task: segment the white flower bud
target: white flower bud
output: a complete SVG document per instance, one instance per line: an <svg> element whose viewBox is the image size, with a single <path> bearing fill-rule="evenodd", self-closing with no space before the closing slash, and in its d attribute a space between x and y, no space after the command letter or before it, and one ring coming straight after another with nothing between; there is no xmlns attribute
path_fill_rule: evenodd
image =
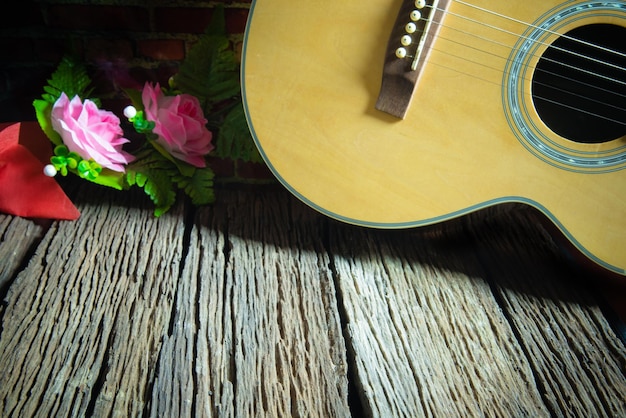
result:
<svg viewBox="0 0 626 418"><path fill-rule="evenodd" d="M56 169L52 164L49 164L45 166L43 170L44 175L48 176L49 177L53 177L57 174L57 170Z"/></svg>
<svg viewBox="0 0 626 418"><path fill-rule="evenodd" d="M134 106L130 105L126 107L125 107L123 112L126 118L127 117L129 119L133 118L136 116L137 112L136 108Z"/></svg>

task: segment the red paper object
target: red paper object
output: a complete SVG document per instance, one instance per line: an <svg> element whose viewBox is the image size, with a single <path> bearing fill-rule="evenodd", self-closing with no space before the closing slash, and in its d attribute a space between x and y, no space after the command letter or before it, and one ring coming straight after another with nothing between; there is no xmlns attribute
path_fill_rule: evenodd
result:
<svg viewBox="0 0 626 418"><path fill-rule="evenodd" d="M43 169L52 154L51 144L36 122L21 122L12 124L0 124L0 212L15 215L22 217L74 220L81 215L55 180L43 174Z"/></svg>

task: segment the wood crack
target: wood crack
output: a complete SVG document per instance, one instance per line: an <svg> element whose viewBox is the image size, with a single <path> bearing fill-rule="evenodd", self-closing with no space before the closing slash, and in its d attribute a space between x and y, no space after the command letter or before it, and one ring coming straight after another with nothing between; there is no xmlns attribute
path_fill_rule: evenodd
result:
<svg viewBox="0 0 626 418"><path fill-rule="evenodd" d="M0 324L1 324L8 292L11 286L21 271L25 270L32 259L43 240L45 236L54 224L48 221L41 221L36 223L25 219L12 217L0 214L0 259L4 261L0 264ZM42 267L45 268L45 260L42 260ZM2 327L0 326L0 339L2 334Z"/></svg>
<svg viewBox="0 0 626 418"><path fill-rule="evenodd" d="M353 417L360 417L364 416L373 417L373 411L367 407L369 404L362 399L363 388L356 370L355 350L352 344L352 337L349 328L348 316L344 302L340 284L339 275L330 242L330 229L333 221L327 221L323 230L322 242L324 250L328 255L329 259L329 267L334 285L337 310L344 343L347 363L347 368L346 373L348 381L348 406Z"/></svg>
<svg viewBox="0 0 626 418"><path fill-rule="evenodd" d="M113 347L114 335L113 331L109 333L106 339L106 343L103 348L103 355L99 367L97 376L91 388L89 396L89 400L85 409L85 416L90 417L94 416L94 413L97 401L101 394L104 387L107 376L110 370L109 361L110 353ZM103 338L105 335L107 327L104 325L105 317L102 317L97 328L97 333ZM112 324L117 323L117 312L116 314Z"/></svg>
<svg viewBox="0 0 626 418"><path fill-rule="evenodd" d="M616 368L590 355L590 350L608 349L618 357L623 356L624 348L615 335L598 333L597 329L610 329L598 303L599 294L590 288L592 282L581 269L574 271L571 265L562 260L559 249L541 226L532 210L514 205L499 212L492 212L489 220L471 215L464 224L467 236L472 239L475 252L495 300L513 333L530 369L537 391L550 414L597 415L614 415L625 407L624 400L615 400L622 384L612 387L599 383L609 375L624 376L624 369ZM490 234L504 220L522 225L515 234L502 235L496 238ZM533 241L536 245L520 248L518 242ZM599 387L591 392L581 388L589 385ZM560 290L561 282L567 280L567 291ZM538 260L532 264L521 264L527 258ZM535 309L524 308L529 301ZM525 249L521 254L519 248Z"/></svg>
<svg viewBox="0 0 626 418"><path fill-rule="evenodd" d="M509 326L516 340L520 345L521 350L528 361L531 362L531 354L523 343L524 339L521 332L512 317L513 314L508 308L498 286L495 282L493 273L489 270L489 264L485 261L485 257L482 250L478 249L476 253L478 261L485 272L484 276L494 298ZM552 416L557 416L557 411L551 405L547 395L548 392L543 382L539 377L536 367L531 367L530 369L534 383L544 404ZM469 232L467 237L478 244Z"/></svg>
<svg viewBox="0 0 626 418"><path fill-rule="evenodd" d="M74 223L55 223L6 292L0 339L0 415L59 416L306 416L458 416L477 415L510 416L622 416L626 409L623 398L626 348L614 334L584 283L555 256L543 237L538 237L525 213L505 213L497 219L479 222L475 216L441 227L411 231L378 231L341 224L314 212L284 192L269 188L241 191L223 191L214 206L191 209L180 206L156 220L147 205L116 193L116 204L104 193L80 194L84 217Z"/></svg>

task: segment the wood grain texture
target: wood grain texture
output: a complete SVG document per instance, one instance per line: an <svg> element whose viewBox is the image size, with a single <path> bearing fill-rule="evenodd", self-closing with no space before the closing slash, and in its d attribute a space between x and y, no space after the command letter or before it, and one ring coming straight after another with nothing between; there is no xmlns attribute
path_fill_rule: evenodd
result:
<svg viewBox="0 0 626 418"><path fill-rule="evenodd" d="M283 190L270 187L238 190L220 189L216 205L195 210L181 205L155 220L146 197L135 193L104 193L96 187L83 187L76 196L82 215L77 222L52 222L27 263L21 263L5 294L0 327L0 416L151 416L156 417L349 416L396 417L405 416L625 416L626 350L604 315L590 275L575 270L560 254L527 208L482 213L438 226L406 231L369 230L339 223L314 212Z"/></svg>
<svg viewBox="0 0 626 418"><path fill-rule="evenodd" d="M166 328L179 273L184 225L180 223L180 207L158 220L153 217L148 207L131 198L132 194L115 194L115 203L106 200L115 193L100 192L104 197L96 197L97 204L82 203L78 206L83 215L76 222L55 222L47 232L28 265L17 277L8 292L0 342L0 362L3 372L0 376L0 398L2 402L1 416L139 416L145 406L146 391L153 376L157 353Z"/></svg>
<svg viewBox="0 0 626 418"><path fill-rule="evenodd" d="M371 416L623 416L626 412L625 347L614 333L599 331L612 329L598 304L592 276L577 272L561 257L551 238L545 234L535 212L526 207L508 206L461 219L426 232L361 231L358 235L339 229L331 236L332 251L347 314L347 324L363 402ZM609 380L598 389L604 378Z"/></svg>
<svg viewBox="0 0 626 418"><path fill-rule="evenodd" d="M626 415L626 383L623 360L626 355L624 343L598 330L610 327L605 316L597 302L598 280L577 266L564 262L556 240L544 232L539 214L525 209L517 208L506 213L506 221L526 227L513 234L493 234L503 227L504 218L500 217L493 221L483 218L469 217L471 236L476 238L476 248L489 277L493 277L495 294L507 314L534 371L535 378L545 401L551 411L559 411L566 416L598 416L617 417ZM531 246L523 245L524 242L534 242ZM528 263L529 258L536 262Z"/></svg>
<svg viewBox="0 0 626 418"><path fill-rule="evenodd" d="M26 261L30 248L42 237L45 227L29 220L4 214L0 214L0 261L0 288L4 287L13 278L21 264Z"/></svg>
<svg viewBox="0 0 626 418"><path fill-rule="evenodd" d="M453 417L476 416L549 416L548 412L534 383L531 367L491 292L489 284L482 278L476 260L466 246L459 245L452 254L447 242L433 246L418 235L400 235L385 233L368 233L346 239L346 234L339 232L334 237L334 251L340 254L335 260L347 313L349 330L364 400L373 416L442 416Z"/></svg>
<svg viewBox="0 0 626 418"><path fill-rule="evenodd" d="M601 2L575 9L585 1L541 0L520 2L487 0L452 1L403 121L375 109L381 82L386 46L401 3L397 0L373 0L357 5L344 1L316 0L256 0L251 8L242 58L242 90L248 122L260 151L272 171L295 195L329 216L355 224L387 228L429 225L502 202L521 202L531 204L549 216L589 258L626 278L626 228L624 224L626 185L626 136L599 144L578 143L557 135L539 118L532 101L532 73L537 60L560 31L588 23L610 22L625 26L626 10L622 1ZM519 45L532 23L553 22L533 46ZM315 23L315 31L302 31L301 15ZM525 58L513 59L513 52L526 52ZM512 71L513 62L525 71L519 74ZM604 166L610 156L620 162ZM513 102L513 95L525 104Z"/></svg>
<svg viewBox="0 0 626 418"><path fill-rule="evenodd" d="M245 194L220 195L216 207L199 210L195 218L189 244L189 253L178 292L177 307L172 322L174 331L165 341L153 395L153 416L334 416L349 416L346 354L338 314L329 256L323 249L320 238L324 222L304 207L283 199L277 200L275 194L255 193L252 200ZM187 394L186 398L180 399L177 394Z"/></svg>

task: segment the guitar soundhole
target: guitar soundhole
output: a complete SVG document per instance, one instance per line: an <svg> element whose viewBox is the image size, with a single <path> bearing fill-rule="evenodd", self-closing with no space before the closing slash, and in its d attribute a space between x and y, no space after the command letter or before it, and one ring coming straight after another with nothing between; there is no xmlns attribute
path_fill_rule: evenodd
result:
<svg viewBox="0 0 626 418"><path fill-rule="evenodd" d="M609 141L626 135L626 28L609 24L594 24L576 28L557 39L544 53L538 63L533 76L532 85L532 96L535 107L542 121L554 132L570 140L583 143L600 143Z"/></svg>

